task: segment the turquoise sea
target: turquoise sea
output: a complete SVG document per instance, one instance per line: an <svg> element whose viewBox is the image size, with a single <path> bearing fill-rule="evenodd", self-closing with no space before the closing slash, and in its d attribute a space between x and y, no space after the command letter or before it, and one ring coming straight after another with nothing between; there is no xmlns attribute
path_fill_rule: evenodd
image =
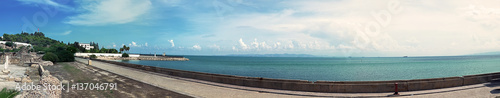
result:
<svg viewBox="0 0 500 98"><path fill-rule="evenodd" d="M350 58L338 57L240 57L218 56L185 56L191 61L139 61L135 60L127 61L118 61L129 63L160 67L183 70L211 73L242 76L287 79L293 79L315 81L319 80L332 81L363 81L386 80L397 80L416 79L433 78L459 76L496 72L500 72L500 55L485 55L481 56L444 56L422 57L410 57L406 58L400 57L354 57Z"/></svg>

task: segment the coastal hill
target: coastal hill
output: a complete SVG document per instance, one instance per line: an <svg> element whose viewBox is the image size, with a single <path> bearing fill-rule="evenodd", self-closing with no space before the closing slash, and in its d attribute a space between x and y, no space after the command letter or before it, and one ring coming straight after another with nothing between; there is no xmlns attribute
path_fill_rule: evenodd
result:
<svg viewBox="0 0 500 98"><path fill-rule="evenodd" d="M32 45L32 47L27 47L33 49L29 49L29 51L45 53L45 54L49 54L50 57L44 57L44 60L46 60L54 62L70 62L74 61L74 57L73 56L76 51L77 53L77 48L74 47L69 45L64 44L64 42L55 40L47 37L41 32L38 32L30 33L23 32L19 34L4 34L1 38L2 41L13 42L17 42L28 43ZM7 51L8 52L16 52L20 50L18 49L14 49Z"/></svg>
<svg viewBox="0 0 500 98"><path fill-rule="evenodd" d="M486 52L480 53L470 54L473 55L500 55L500 51L495 51L497 52Z"/></svg>

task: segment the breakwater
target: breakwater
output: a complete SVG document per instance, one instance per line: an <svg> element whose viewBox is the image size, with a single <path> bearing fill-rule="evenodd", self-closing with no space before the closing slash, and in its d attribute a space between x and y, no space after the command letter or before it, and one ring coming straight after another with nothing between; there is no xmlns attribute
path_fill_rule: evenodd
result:
<svg viewBox="0 0 500 98"><path fill-rule="evenodd" d="M153 72L180 77L189 78L213 82L221 83L244 86L264 88L284 90L304 91L315 92L345 93L364 93L387 92L393 92L395 88L395 83L398 83L398 91L412 91L434 89L453 87L469 85L489 82L495 79L500 78L500 73L492 73L475 75L471 75L459 77L434 78L428 79L403 80L383 81L313 81L297 80L275 79L264 78L254 77L248 77L216 74L179 70L134 64L110 61L95 59L98 61L114 64L121 66L127 67Z"/></svg>

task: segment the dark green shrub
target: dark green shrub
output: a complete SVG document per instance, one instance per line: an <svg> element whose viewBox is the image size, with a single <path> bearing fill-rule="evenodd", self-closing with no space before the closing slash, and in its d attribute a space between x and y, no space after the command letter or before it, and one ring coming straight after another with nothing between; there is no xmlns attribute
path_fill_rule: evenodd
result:
<svg viewBox="0 0 500 98"><path fill-rule="evenodd" d="M9 41L5 43L6 46L13 47L14 45L14 43L10 41Z"/></svg>
<svg viewBox="0 0 500 98"><path fill-rule="evenodd" d="M62 62L73 62L74 60L74 53L71 52L66 50L64 50L60 51L56 52L56 53L59 58L59 60L57 61Z"/></svg>
<svg viewBox="0 0 500 98"><path fill-rule="evenodd" d="M129 57L129 54L125 53L124 54L123 52L122 57Z"/></svg>
<svg viewBox="0 0 500 98"><path fill-rule="evenodd" d="M52 61L54 63L57 61L59 61L59 59L57 55L51 52L49 52L45 54L42 58L43 60L48 61Z"/></svg>
<svg viewBox="0 0 500 98"><path fill-rule="evenodd" d="M3 88L0 92L0 98L13 98L21 92L14 90L10 90L6 88Z"/></svg>
<svg viewBox="0 0 500 98"><path fill-rule="evenodd" d="M92 59L96 59L97 57L97 56L93 54L93 55L88 56Z"/></svg>

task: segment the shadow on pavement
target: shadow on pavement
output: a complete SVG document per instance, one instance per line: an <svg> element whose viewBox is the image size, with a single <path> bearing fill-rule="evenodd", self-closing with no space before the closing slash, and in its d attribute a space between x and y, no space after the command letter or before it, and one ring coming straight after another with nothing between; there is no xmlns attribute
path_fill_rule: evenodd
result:
<svg viewBox="0 0 500 98"><path fill-rule="evenodd" d="M500 86L500 80L496 79L494 80L493 80L490 82L486 84L485 85L485 86L490 87L495 87Z"/></svg>
<svg viewBox="0 0 500 98"><path fill-rule="evenodd" d="M500 89L495 89L489 92L492 94L499 94L500 93Z"/></svg>
<svg viewBox="0 0 500 98"><path fill-rule="evenodd" d="M489 83L484 85L487 87L491 87L489 88L496 87L500 86L500 80L494 80L492 81ZM494 89L489 92L492 94L500 94L500 89Z"/></svg>

